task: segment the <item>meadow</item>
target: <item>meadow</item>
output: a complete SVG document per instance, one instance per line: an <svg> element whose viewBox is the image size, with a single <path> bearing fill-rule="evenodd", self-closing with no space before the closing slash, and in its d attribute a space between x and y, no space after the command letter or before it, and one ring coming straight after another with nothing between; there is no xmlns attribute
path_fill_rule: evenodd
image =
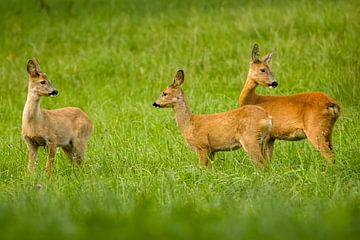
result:
<svg viewBox="0 0 360 240"><path fill-rule="evenodd" d="M154 0L85 1L59 0L50 1L2 0L0 6L0 239L258 239L357 239L360 235L360 127L359 123L360 81L359 41L360 35L360 6L357 1L290 1L280 0L252 1L180 0L176 1ZM196 154L187 147L179 132L172 109L155 109L152 104L166 86L171 83L177 70L185 69L185 82L183 86L193 113L215 113L237 108L240 91L245 82L254 43L259 43L262 54L277 51L270 66L280 85L276 89L258 88L257 92L262 94L285 95L308 91L323 91L339 101L342 114L335 126L333 136L336 164L328 165L307 141L291 142L277 141L271 166L265 170L258 170L242 150L217 154L212 171L200 169ZM60 149L56 155L53 173L50 177L44 173L46 150L39 148L39 167L32 175L27 170L27 149L21 135L21 117L27 94L27 81L26 62L35 56L60 94L55 98L43 98L40 106L51 109L75 105L83 109L93 121L95 128L89 143L85 164L81 169L73 168Z"/></svg>

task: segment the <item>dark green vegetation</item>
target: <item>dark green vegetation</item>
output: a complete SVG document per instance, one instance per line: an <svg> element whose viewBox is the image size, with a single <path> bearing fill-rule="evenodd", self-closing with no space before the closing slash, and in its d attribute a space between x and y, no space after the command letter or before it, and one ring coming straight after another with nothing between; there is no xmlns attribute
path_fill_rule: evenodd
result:
<svg viewBox="0 0 360 240"><path fill-rule="evenodd" d="M228 239L253 238L268 239L356 239L360 234L360 148L359 71L360 6L357 1L222 1L146 1L48 1L41 7L40 1L2 0L0 7L0 239L72 239L107 238ZM277 51L270 68L280 83L277 89L257 89L260 93L282 95L306 91L323 91L337 99L342 108L342 115L335 126L334 141L337 163L332 166L327 165L307 141L295 142L276 142L273 162L267 171L258 171L242 150L218 154L212 171L199 170L197 156L187 148L176 126L172 109L154 109L151 105L166 85L170 84L176 71L181 68L185 70L184 90L194 113L213 113L236 108L239 92L246 78L252 45L259 42L263 54L272 50ZM35 55L59 92L56 99L43 98L42 106L48 108L79 106L93 119L95 130L90 142L86 161L82 170L73 169L61 151L57 153L52 177L47 177L44 172L45 151L40 149L38 171L32 175L26 171L27 159L26 147L21 138L21 116L27 93L26 62Z"/></svg>

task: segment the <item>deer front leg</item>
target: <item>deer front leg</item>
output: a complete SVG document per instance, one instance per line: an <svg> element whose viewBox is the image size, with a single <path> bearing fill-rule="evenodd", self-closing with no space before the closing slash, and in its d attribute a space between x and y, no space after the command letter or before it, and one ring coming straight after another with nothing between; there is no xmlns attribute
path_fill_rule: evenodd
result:
<svg viewBox="0 0 360 240"><path fill-rule="evenodd" d="M212 160L214 155L210 150L206 149L198 149L197 151L199 158L200 162L200 166L203 167L207 167L205 168L211 169L212 165L211 160Z"/></svg>
<svg viewBox="0 0 360 240"><path fill-rule="evenodd" d="M35 143L30 139L26 137L25 140L27 145L29 157L28 155L28 169L29 171L33 171L37 165L37 153L38 145Z"/></svg>
<svg viewBox="0 0 360 240"><path fill-rule="evenodd" d="M45 170L46 170L47 174L50 175L51 173L52 168L52 164L54 160L56 152L56 146L57 148L56 144L52 143L50 143L47 145L48 153L48 157Z"/></svg>

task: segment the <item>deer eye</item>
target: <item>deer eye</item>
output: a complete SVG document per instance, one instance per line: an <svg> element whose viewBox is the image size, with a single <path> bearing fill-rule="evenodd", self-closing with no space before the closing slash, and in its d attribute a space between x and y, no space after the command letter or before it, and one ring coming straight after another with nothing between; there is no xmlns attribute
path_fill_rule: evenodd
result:
<svg viewBox="0 0 360 240"><path fill-rule="evenodd" d="M43 85L47 82L44 80L40 82L42 85Z"/></svg>
<svg viewBox="0 0 360 240"><path fill-rule="evenodd" d="M264 69L260 69L261 72L266 72L266 70Z"/></svg>
<svg viewBox="0 0 360 240"><path fill-rule="evenodd" d="M167 96L168 94L164 92L163 91L163 96Z"/></svg>

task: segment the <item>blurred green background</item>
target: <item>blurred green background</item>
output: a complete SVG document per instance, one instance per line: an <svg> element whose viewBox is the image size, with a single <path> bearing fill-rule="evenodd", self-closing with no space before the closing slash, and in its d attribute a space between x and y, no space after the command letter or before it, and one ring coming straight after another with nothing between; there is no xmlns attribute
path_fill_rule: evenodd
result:
<svg viewBox="0 0 360 240"><path fill-rule="evenodd" d="M360 234L360 216L359 101L360 64L359 60L360 6L358 1L245 1L225 0L171 1L123 0L117 1L1 0L0 8L0 239L136 239L357 239ZM333 135L336 163L330 167L307 141L293 142L277 141L271 166L265 171L257 170L243 150L217 154L213 170L207 171L199 169L197 156L187 148L177 128L172 109L154 109L151 105L181 67L185 72L184 90L194 113L216 113L238 107L238 96L246 78L253 43L259 43L262 55L272 51L277 51L270 68L280 84L277 89L258 88L257 92L262 94L285 95L307 91L323 91L337 100L342 108L342 115L336 124ZM42 107L53 109L68 106L78 106L88 113L96 127L90 141L85 164L82 169L74 169L61 151L57 153L53 174L50 178L44 172L46 151L39 148L39 168L33 175L27 172L27 154L25 144L21 137L21 117L27 94L27 81L26 62L35 56L59 93L58 98L42 98Z"/></svg>

